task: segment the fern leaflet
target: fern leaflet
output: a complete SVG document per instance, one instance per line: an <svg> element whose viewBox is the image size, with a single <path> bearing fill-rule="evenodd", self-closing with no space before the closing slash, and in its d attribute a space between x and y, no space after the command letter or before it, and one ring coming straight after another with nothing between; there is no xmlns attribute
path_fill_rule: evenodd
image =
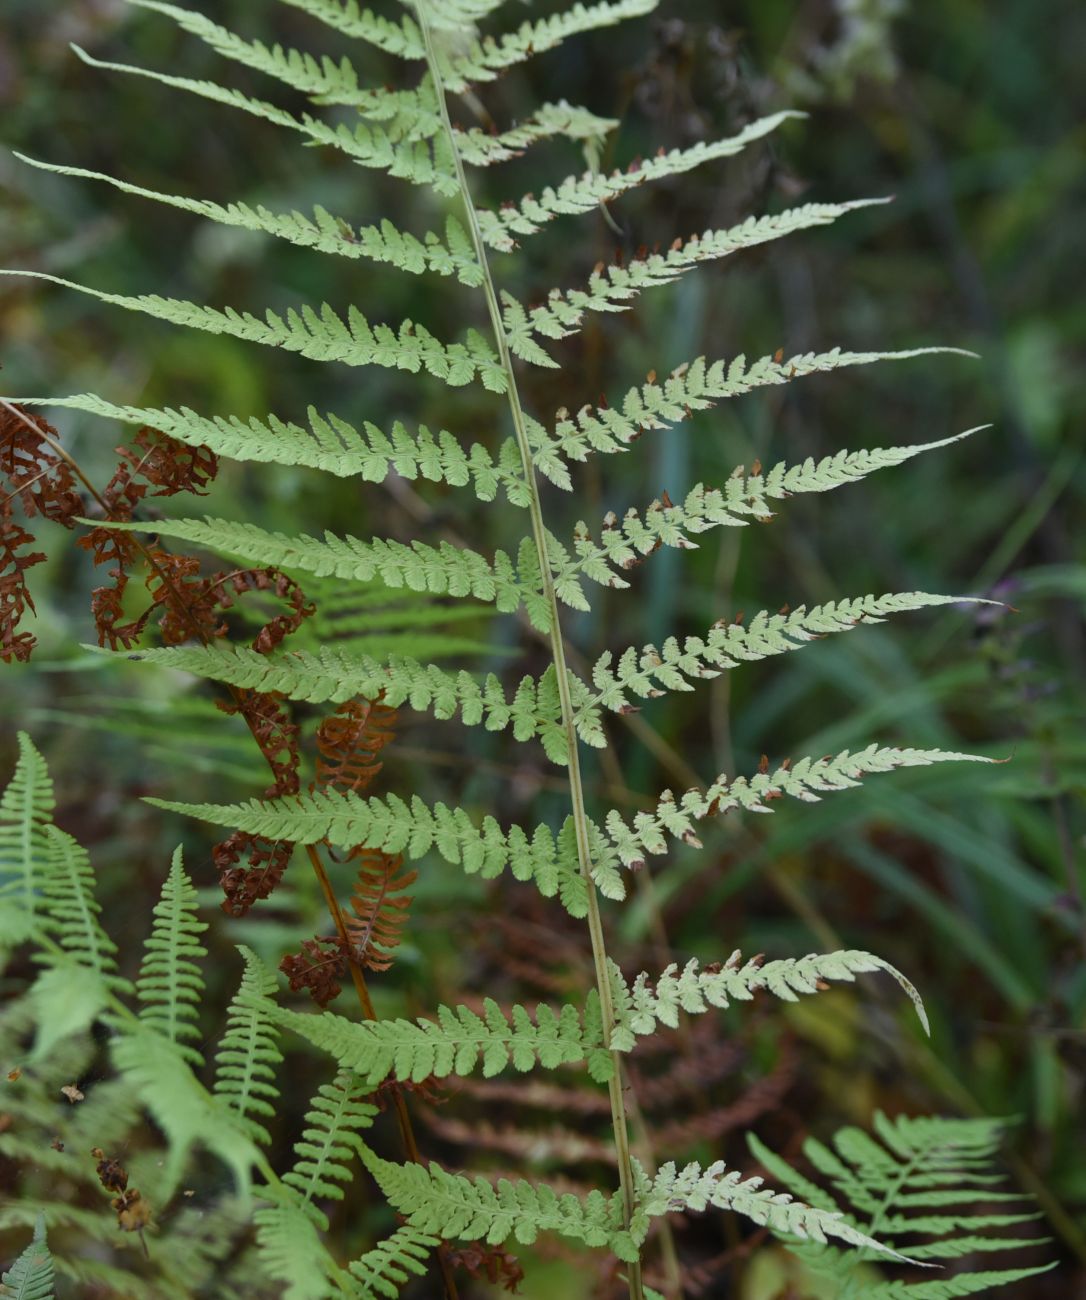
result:
<svg viewBox="0 0 1086 1300"><path fill-rule="evenodd" d="M263 1121L274 1117L279 1090L276 1082L278 1066L282 1060L273 1021L268 1012L267 1000L276 990L276 981L250 949L240 946L245 968L240 987L231 1002L227 1015L227 1028L216 1053L214 1092L236 1115L240 1124L254 1141L265 1144L271 1139Z"/></svg>
<svg viewBox="0 0 1086 1300"><path fill-rule="evenodd" d="M0 1299L5 1300L52 1300L54 1293L54 1264L49 1250L44 1217L39 1214L34 1230L32 1240L15 1261L11 1268L0 1277Z"/></svg>
<svg viewBox="0 0 1086 1300"><path fill-rule="evenodd" d="M0 799L0 949L18 944L33 932L35 911L40 907L39 896L45 879L50 852L50 842L47 832L55 805L53 786L43 758L25 732L18 734L19 757L14 772Z"/></svg>

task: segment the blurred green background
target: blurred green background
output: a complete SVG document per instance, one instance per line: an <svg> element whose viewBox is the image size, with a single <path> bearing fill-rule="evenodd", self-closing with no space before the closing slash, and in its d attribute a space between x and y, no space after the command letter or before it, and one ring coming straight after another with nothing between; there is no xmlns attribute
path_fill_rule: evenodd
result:
<svg viewBox="0 0 1086 1300"><path fill-rule="evenodd" d="M950 767L872 779L862 792L709 829L704 852L680 851L609 925L625 942L629 970L662 954L718 959L737 947L781 957L838 943L879 952L920 985L934 1022L930 1044L907 1028L895 1001L836 994L736 1021L737 1059L689 1105L710 1112L776 1082L773 1100L716 1133L712 1150L742 1164L745 1122L783 1149L883 1109L1014 1116L1009 1153L1018 1182L1037 1197L1063 1267L1025 1286L1031 1296L1065 1297L1086 1289L1084 785L1086 781L1086 515L1083 267L1086 8L1071 1L691 0L541 57L482 96L499 121L563 96L621 120L604 165L717 136L784 105L810 113L739 159L638 191L612 207L617 230L596 216L558 221L498 271L522 300L581 281L596 262L797 202L894 195L894 202L707 268L552 349L569 369L560 398L548 371L526 376L526 400L542 419L694 358L950 344L979 352L849 370L751 394L579 470L575 499L550 491L545 504L554 530L727 476L736 465L935 440L989 422L972 438L836 493L785 502L771 526L710 532L698 552L661 551L634 574L634 593L603 593L567 630L585 653L702 630L718 616L898 589L992 595L1014 609L952 608L841 636L653 704L612 734L618 765L589 765L594 804L633 807L662 788L755 768L759 760L887 742L1009 756L1001 768ZM68 46L192 76L215 76L267 98L270 90L157 19L108 0L2 0L0 111L3 144L37 157L102 170L166 192L308 210L316 202L360 224L389 214L417 231L440 224L440 199L287 141L270 126L139 79L94 72ZM26 727L49 757L63 797L62 823L90 844L117 927L139 932L174 842L184 837L191 867L215 904L208 835L139 804L138 795L224 799L257 793L267 783L251 743L197 683L88 663L90 565L61 529L41 528L50 561L31 571L40 643L33 663L0 670L0 768L14 760L14 727ZM5 280L0 298L0 385L7 396L94 391L119 402L296 418L310 402L354 420L418 420L496 445L492 403L480 392L325 366L155 324L38 283ZM271 245L96 186L49 177L0 152L0 266L36 268L122 292L156 292L252 309L320 300L456 334L473 305L459 287ZM516 962L525 947L577 974L579 936L512 887L491 892L436 865L423 871L405 958L376 989L383 1007L421 1012L441 999L533 986ZM450 492L403 483L366 489L308 471L225 463L206 509L294 532L326 526L364 536L456 536L484 550L508 543L519 523L508 506L481 511ZM560 807L548 771L506 740L404 714L382 785L517 817ZM230 944L244 938L274 961L322 923L316 892L298 866L282 895L243 922L214 922L223 999L238 975ZM728 1254L700 1294L768 1298L784 1285L716 1226L700 1225L683 1248L695 1260ZM493 204L582 168L575 146L554 144L483 177L480 191ZM218 0L214 16L247 34L321 49L322 31L278 4ZM64 412L55 422L90 477L105 482L124 430ZM470 662L503 671L519 634L503 620L480 617L455 629L485 646ZM427 1147L455 1164L460 1150L450 1118L468 1099L442 1109ZM555 1296L586 1284L557 1260ZM528 641L514 671L539 669L540 649ZM488 904L512 916L508 933L486 922Z"/></svg>

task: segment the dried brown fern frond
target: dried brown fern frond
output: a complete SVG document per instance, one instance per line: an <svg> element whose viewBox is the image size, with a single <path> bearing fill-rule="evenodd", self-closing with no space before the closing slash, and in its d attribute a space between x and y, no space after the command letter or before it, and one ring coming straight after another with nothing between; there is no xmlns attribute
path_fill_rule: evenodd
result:
<svg viewBox="0 0 1086 1300"><path fill-rule="evenodd" d="M359 792L368 786L381 771L382 765L376 756L394 739L398 710L385 705L378 696L376 700L354 699L346 702L320 724L316 736L318 749L317 776L318 785L338 790Z"/></svg>
<svg viewBox="0 0 1086 1300"><path fill-rule="evenodd" d="M391 951L400 945L413 896L405 892L417 878L417 871L403 869L403 855L390 855L378 850L360 846L355 852L358 868L351 904L352 915L347 922L353 953L357 961L367 969L378 972L388 971L394 959Z"/></svg>
<svg viewBox="0 0 1086 1300"><path fill-rule="evenodd" d="M6 401L0 401L0 660L27 662L37 641L33 634L18 626L25 614L37 612L26 579L26 571L46 558L44 552L27 550L37 541L31 532L14 518L14 501L19 501L27 518L43 517L71 529L84 509L71 467L58 450L58 431L41 417Z"/></svg>

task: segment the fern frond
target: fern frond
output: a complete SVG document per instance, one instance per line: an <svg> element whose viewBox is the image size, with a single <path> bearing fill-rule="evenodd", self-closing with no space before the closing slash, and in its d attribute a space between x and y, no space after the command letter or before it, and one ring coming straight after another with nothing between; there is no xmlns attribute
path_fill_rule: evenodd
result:
<svg viewBox="0 0 1086 1300"><path fill-rule="evenodd" d="M367 1252L348 1266L350 1274L361 1286L361 1300L377 1300L384 1297L393 1298L399 1296L401 1289L412 1277L423 1276L426 1271L426 1260L440 1243L440 1238L422 1232L410 1225L401 1225L392 1235Z"/></svg>
<svg viewBox="0 0 1086 1300"><path fill-rule="evenodd" d="M495 37L485 37L472 45L466 53L450 55L437 51L437 63L446 89L455 93L463 92L471 83L492 81L507 69L557 47L572 36L620 23L630 18L644 15L654 10L659 0L609 0L587 5L579 2L571 7L551 16L523 22L516 30ZM435 14L441 9L440 5L427 5L428 13ZM425 49L420 38L418 57L423 57Z"/></svg>
<svg viewBox="0 0 1086 1300"><path fill-rule="evenodd" d="M197 1068L203 1064L202 1055L185 1041L202 1037L196 1022L197 1008L205 987L199 963L207 954L198 937L209 927L197 917L198 898L196 890L183 867L181 848L176 848L158 903L154 906L152 931L145 943L145 952L136 985L137 995L142 1005L139 1017L147 1026L176 1044L180 1055Z"/></svg>
<svg viewBox="0 0 1086 1300"><path fill-rule="evenodd" d="M333 104L354 105L359 97L360 86L357 72L345 55L337 62L325 55L319 58L294 49L285 49L279 44L269 47L259 40L246 40L199 12L159 0L125 0L132 6L159 13L172 19L182 30L198 38L223 57L266 75L314 99Z"/></svg>
<svg viewBox="0 0 1086 1300"><path fill-rule="evenodd" d="M263 1122L276 1114L275 1101L278 1097L277 1068L283 1057L277 1046L277 1032L268 1010L268 1000L276 991L276 980L249 948L238 946L246 965L239 988L231 1001L227 1014L227 1027L215 1056L216 1070L213 1091L237 1117L238 1121L255 1143L268 1144L270 1136Z"/></svg>
<svg viewBox="0 0 1086 1300"><path fill-rule="evenodd" d="M347 918L347 926L355 959L367 969L379 972L387 971L393 963L393 950L400 945L412 897L404 892L417 880L417 872L402 870L402 857L363 847L357 855L358 865L351 901L351 916Z"/></svg>
<svg viewBox="0 0 1086 1300"><path fill-rule="evenodd" d="M49 824L45 829L48 853L41 908L44 914L44 925L70 961L108 982L115 975L117 947L102 925L100 919L102 909L95 896L95 876L86 850L71 836Z"/></svg>
<svg viewBox="0 0 1086 1300"><path fill-rule="evenodd" d="M132 424L150 426L189 445L207 447L217 455L238 460L312 467L341 477L357 477L369 482L380 482L394 473L407 478L471 487L482 501L494 500L500 485L513 505L526 506L527 496L518 453L512 439L503 443L497 462L480 443L472 443L469 452L445 429L434 434L424 425L413 434L398 420L388 435L367 421L362 433L334 414L323 415L308 407L308 430L273 415L263 420L200 416L189 408L171 409L120 406L88 393L57 399L35 399L30 403L71 408Z"/></svg>
<svg viewBox="0 0 1086 1300"><path fill-rule="evenodd" d="M545 303L527 311L508 294L503 292L503 318L510 347L520 358L552 367L556 364L547 357L540 361L535 335L557 340L573 335L580 329L586 312L620 312L628 309L639 294L651 288L671 283L701 264L820 225L829 224L852 210L888 201L880 198L837 204L809 204L777 214L751 218L728 230L707 230L684 241L677 239L666 253L646 252L623 265L597 266L584 290L550 290Z"/></svg>
<svg viewBox="0 0 1086 1300"><path fill-rule="evenodd" d="M256 1232L257 1259L264 1273L272 1280L284 1284L281 1300L326 1300L330 1295L345 1294L331 1285L336 1266L325 1246L312 1207L304 1203L287 1188L261 1188L261 1196L273 1202L257 1209L253 1215Z"/></svg>
<svg viewBox="0 0 1086 1300"><path fill-rule="evenodd" d="M284 318L268 309L263 320L232 308L218 309L156 295L130 296L103 291L42 272L1 270L0 274L23 276L43 280L83 293L98 300L177 325L299 353L315 361L338 361L351 366L375 365L417 373L423 370L452 386L462 386L478 378L491 391L504 392L505 375L492 349L476 331L469 329L466 343L443 344L421 326L407 320L396 330L386 325L372 326L354 306L350 306L346 323L325 303L319 313L307 304L300 311L290 308Z"/></svg>
<svg viewBox="0 0 1086 1300"><path fill-rule="evenodd" d="M261 1154L229 1105L203 1087L180 1052L178 1045L139 1021L117 1020L110 1050L116 1066L167 1138L169 1146L164 1178L168 1187L176 1186L192 1147L202 1145L231 1168L240 1196L248 1196L253 1167L265 1168Z"/></svg>
<svg viewBox="0 0 1086 1300"><path fill-rule="evenodd" d="M550 667L538 681L526 675L510 698L494 673L480 681L464 671L454 673L398 655L384 661L323 648L316 654L303 651L283 651L263 654L244 646L215 641L206 646L168 647L122 652L124 656L248 689L281 694L287 698L314 703L341 703L358 696L372 699L382 692L387 705L431 711L438 719L447 720L459 714L465 726L483 725L488 731L501 731L511 726L518 742L538 737L551 760L564 764L568 757L554 670ZM570 673L570 690L577 712L578 735L587 743L599 747L603 742L600 715L585 684Z"/></svg>
<svg viewBox="0 0 1086 1300"><path fill-rule="evenodd" d="M517 880L532 881L545 897L559 896L564 906L575 916L585 915L585 885L579 871L572 819L567 819L557 837L548 826L538 826L530 834L517 825L504 832L494 818L486 816L479 830L464 810L439 803L430 806L415 795L408 804L396 795L363 797L350 792L317 791L265 801L253 800L237 805L189 804L148 798L152 805L268 838L310 845L325 840L348 849L358 844L417 860L433 847L446 861L489 880L509 868ZM625 890L616 873L602 874L605 842L595 829L594 862L598 887L609 897L624 897Z"/></svg>
<svg viewBox="0 0 1086 1300"><path fill-rule="evenodd" d="M771 1176L798 1195L817 1197L822 1208L836 1212L858 1227L891 1244L907 1237L909 1255L916 1261L953 1259L977 1252L987 1253L1020 1249L1027 1244L1021 1237L985 1230L1008 1228L1038 1216L1026 1213L991 1213L991 1205L1024 1199L1018 1194L994 1192L991 1184L1000 1181L996 1162L1004 1125L999 1120L900 1116L892 1120L877 1111L872 1134L851 1126L839 1130L829 1146L808 1137L803 1154L832 1190L811 1181L770 1150L753 1134L748 1135L750 1150ZM982 1293L1046 1271L1051 1266L981 1271L910 1281L861 1281L855 1274L856 1266L870 1255L859 1242L860 1249L844 1251L832 1247L807 1261L820 1273L835 1278L843 1295L862 1295L873 1300L937 1300ZM789 1241L790 1229L772 1226ZM807 1259L806 1251L788 1243Z"/></svg>
<svg viewBox="0 0 1086 1300"><path fill-rule="evenodd" d="M874 743L861 750L818 758L804 757L794 764L787 760L774 771L765 770L749 778L720 776L706 791L690 790L678 798L669 789L663 793L654 812L637 813L629 825L615 809L606 815L606 833L623 865L635 869L644 866L646 853L658 854L666 852L668 835L695 846L701 846L694 832L695 821L739 808L756 813L772 813L771 802L786 795L807 802L818 802L822 792L843 790L859 785L862 775L890 771L900 767L926 766L936 763L956 761L991 763L997 760L974 754L910 748L880 747Z"/></svg>
<svg viewBox="0 0 1086 1300"><path fill-rule="evenodd" d="M471 1179L449 1173L437 1165L395 1165L366 1150L362 1160L393 1207L421 1232L440 1234L442 1238L484 1239L491 1244L499 1244L512 1235L521 1244L533 1244L541 1231L551 1231L594 1247L609 1247L624 1260L636 1259L636 1248L622 1229L621 1199L594 1191L582 1200L570 1194L559 1196L546 1186L500 1179L495 1187L481 1177Z"/></svg>
<svg viewBox="0 0 1086 1300"><path fill-rule="evenodd" d="M591 1076L601 1083L614 1077L613 1051L631 1052L638 1038L653 1035L660 1024L677 1028L680 1012L691 1015L728 1007L733 1001L749 1001L762 989L788 1002L822 990L828 981L853 982L857 974L884 971L892 976L913 1003L926 1029L928 1023L917 991L901 973L880 958L862 951L844 951L762 963L756 958L741 965L738 952L722 968L700 968L697 961L667 967L653 984L647 972L639 975L631 987L614 964L609 969L615 1017L608 1049L604 1045L600 1004L595 989L589 993L583 1010L568 1003L556 1010L539 1003L532 1012L517 1004L506 1014L493 999L485 998L482 1016L464 1006L439 1007L436 1020L384 1020L359 1023L329 1013L316 1017L276 1008L276 1019L365 1079L366 1087L375 1088L390 1076L418 1082L431 1077L467 1076L478 1069L489 1079L511 1066L520 1072L586 1062Z"/></svg>
<svg viewBox="0 0 1086 1300"><path fill-rule="evenodd" d="M639 649L631 646L618 656L606 651L594 664L591 677L597 692L590 703L620 713L631 709L626 691L642 698L655 698L669 691L692 691L690 680L713 678L737 665L796 650L812 641L868 623L881 623L892 614L947 604L988 603L977 598L910 592L832 601L809 609L805 606L773 613L762 610L748 624L716 622L705 637L668 638L660 650L650 644Z"/></svg>
<svg viewBox="0 0 1086 1300"><path fill-rule="evenodd" d="M597 542L582 520L575 526L573 554L549 532L547 538L556 591L563 602L583 611L590 607L581 582L582 577L607 587L622 589L631 585L615 570L628 571L661 546L683 549L698 549L691 537L719 526L746 526L753 520L763 522L773 517L769 502L803 492L826 492L859 480L871 472L897 464L915 454L957 439L913 447L840 452L817 463L810 459L793 467L779 462L768 474L736 472L728 479L723 490L696 484L680 505L672 502L666 493L641 512L632 507L620 518L612 511L606 515Z"/></svg>
<svg viewBox="0 0 1086 1300"><path fill-rule="evenodd" d="M462 226L451 216L446 219L444 240L430 231L420 238L399 229L386 218L378 225L354 227L318 205L309 217L297 211L286 213L273 212L262 205L251 206L238 201L223 205L210 200L190 198L148 189L97 171L46 162L16 152L18 159L43 171L59 175L104 182L125 193L153 200L227 226L266 235L318 252L388 264L414 275L429 271L444 276L455 275L460 282L475 288L481 283L481 271Z"/></svg>
<svg viewBox="0 0 1086 1300"><path fill-rule="evenodd" d="M327 1218L314 1202L316 1198L341 1200L344 1194L342 1185L351 1179L349 1164L356 1155L365 1157L365 1147L359 1133L371 1126L378 1108L360 1099L367 1092L360 1078L349 1070L342 1070L332 1084L321 1085L306 1115L304 1132L294 1148L296 1157L294 1167L283 1176L283 1182L297 1194L302 1205L322 1229L327 1230ZM324 1015L312 1018L323 1021Z"/></svg>
<svg viewBox="0 0 1086 1300"><path fill-rule="evenodd" d="M410 545L380 538L367 542L326 532L323 539L268 532L253 525L208 517L203 520L180 520L130 525L137 530L151 531L259 564L364 582L377 577L389 587L471 597L496 604L500 612L514 612L524 603L535 625L546 616L534 548L528 539L520 546L517 567L504 551L496 551L492 563L476 552L443 541L435 548L416 540ZM130 526L112 522L105 526L116 529Z"/></svg>
<svg viewBox="0 0 1086 1300"><path fill-rule="evenodd" d="M568 490L572 487L564 461L584 462L592 453L622 453L647 430L664 430L692 417L692 412L710 408L722 400L744 394L757 387L783 384L798 378L843 367L892 360L904 360L932 353L975 355L951 348L930 348L891 352L851 353L835 348L825 354L807 353L778 361L775 356L765 356L748 365L744 355L708 363L703 356L677 368L661 385L652 374L646 384L630 388L617 406L584 407L573 417L561 409L553 432L534 419L528 427L536 465L553 483ZM884 457L886 465L897 464L920 452L945 446L972 433L975 429L951 438L909 448L892 448L867 453L839 452L838 458L867 455ZM789 494L781 480L784 475L799 473L781 463L766 475L752 474L752 489L766 495L769 489ZM820 472L829 473L829 457L818 465ZM809 473L815 463L809 460L803 468Z"/></svg>
<svg viewBox="0 0 1086 1300"><path fill-rule="evenodd" d="M757 1175L745 1179L736 1171L727 1171L723 1160L704 1168L693 1162L680 1170L672 1163L664 1164L651 1182L641 1174L642 1185L638 1198L638 1212L647 1218L658 1217L680 1209L703 1211L713 1208L737 1213L759 1225L801 1239L825 1244L832 1237L895 1260L915 1262L859 1230L840 1213L811 1206L795 1200L789 1192L780 1193L764 1186L764 1180Z"/></svg>
<svg viewBox="0 0 1086 1300"><path fill-rule="evenodd" d="M682 174L705 163L737 154L749 144L765 136L787 119L804 115L789 110L757 120L732 137L708 144L703 142L686 149L674 149L641 163L632 163L626 171L618 170L606 175L594 172L568 177L556 187L546 187L538 197L529 195L514 203L506 203L497 211L479 210L477 214L483 238L490 247L500 251L509 251L516 247L516 237L534 234L560 215L588 212L646 182Z"/></svg>
<svg viewBox="0 0 1086 1300"><path fill-rule="evenodd" d="M39 1214L31 1241L15 1261L10 1270L4 1272L0 1280L0 1296L5 1300L54 1300L54 1266L48 1245L44 1218Z"/></svg>
<svg viewBox="0 0 1086 1300"><path fill-rule="evenodd" d="M458 193L458 185L453 172L450 149L443 137L436 137L433 145L428 141L397 140L385 128L360 123L351 128L343 122L335 127L307 113L298 118L266 101L256 99L214 82L175 76L151 69L97 59L73 44L74 51L87 64L98 69L139 76L245 112L273 124L301 134L313 143L336 149L363 167L381 170L413 184L429 186L448 198Z"/></svg>
<svg viewBox="0 0 1086 1300"><path fill-rule="evenodd" d="M514 1005L508 1017L493 999L485 999L483 1017L464 1006L438 1008L437 1021L396 1019L356 1022L329 1012L316 1017L277 1008L274 1013L279 1022L330 1055L344 1068L355 1071L371 1090L394 1073L401 1080L421 1081L429 1077L467 1076L481 1065L484 1077L492 1077L511 1065L523 1073L540 1065L547 1069L588 1060L595 1078L606 1081L614 1071L609 1054L604 1048L598 996L594 990L589 993L583 1013L568 1003L557 1012L542 1004L536 1007L534 1019L524 1007Z"/></svg>
<svg viewBox="0 0 1086 1300"><path fill-rule="evenodd" d="M854 949L765 962L758 957L743 963L737 951L721 969L699 968L699 962L691 959L681 970L674 962L666 968L653 986L649 974L642 972L630 987L614 963L609 967L616 1022L611 1041L614 1050L632 1050L636 1037L654 1034L659 1023L675 1029L679 1022L679 1013L699 1014L711 1007L725 1008L733 1001L751 1001L756 992L764 990L785 1001L798 1001L800 996L818 993L828 981L854 982L856 974L884 971L894 979L910 999L926 1032L930 1026L918 991L902 973L878 956Z"/></svg>
<svg viewBox="0 0 1086 1300"><path fill-rule="evenodd" d="M45 761L26 733L18 732L19 755L14 772L0 799L0 950L20 943L31 935L50 856L50 841L47 833L55 806L54 788Z"/></svg>
<svg viewBox="0 0 1086 1300"><path fill-rule="evenodd" d="M367 42L386 53L406 59L421 59L425 54L418 28L412 17L406 15L398 22L376 15L369 8L362 8L357 0L280 0L285 4L302 11L349 37Z"/></svg>

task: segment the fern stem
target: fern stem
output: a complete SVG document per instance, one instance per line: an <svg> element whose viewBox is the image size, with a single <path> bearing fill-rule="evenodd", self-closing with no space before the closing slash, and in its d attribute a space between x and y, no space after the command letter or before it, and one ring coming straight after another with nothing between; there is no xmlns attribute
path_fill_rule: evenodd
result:
<svg viewBox="0 0 1086 1300"><path fill-rule="evenodd" d="M556 673L562 721L567 741L569 788L580 870L586 885L590 937L605 1040L608 1045L615 1019L607 962L607 952L597 892L591 873L591 853L575 721L558 606L548 554L539 485L512 359L503 324L499 302L477 216L449 114L446 94L424 0L416 5L416 13L446 137L451 154L467 223L480 269L492 329L506 381L506 393L527 486L532 529L550 621L550 645ZM633 1172L623 1091L621 1054L616 1052L609 1094L625 1224L629 1226L635 1207ZM645 1300L640 1262L628 1265L627 1276L632 1300Z"/></svg>

